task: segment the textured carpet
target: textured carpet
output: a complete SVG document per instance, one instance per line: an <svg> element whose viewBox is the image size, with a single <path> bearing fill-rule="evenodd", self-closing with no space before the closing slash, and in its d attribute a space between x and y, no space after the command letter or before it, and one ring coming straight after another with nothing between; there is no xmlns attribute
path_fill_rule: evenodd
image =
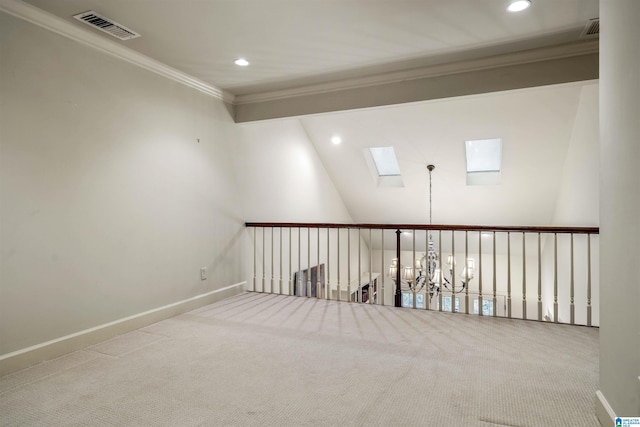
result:
<svg viewBox="0 0 640 427"><path fill-rule="evenodd" d="M264 294L246 293L152 325L16 373L0 378L0 424L6 426L300 426L524 426L600 426L593 412L598 373L598 330L590 328L491 318Z"/></svg>

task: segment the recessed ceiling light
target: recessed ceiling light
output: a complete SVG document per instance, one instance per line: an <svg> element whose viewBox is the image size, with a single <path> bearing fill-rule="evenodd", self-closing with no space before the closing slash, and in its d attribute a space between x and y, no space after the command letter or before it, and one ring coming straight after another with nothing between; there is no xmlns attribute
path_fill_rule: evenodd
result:
<svg viewBox="0 0 640 427"><path fill-rule="evenodd" d="M235 60L234 63L235 64L242 67L247 66L250 64L249 61L243 58L239 58Z"/></svg>
<svg viewBox="0 0 640 427"><path fill-rule="evenodd" d="M531 4L531 0L513 0L511 2L507 8L507 11L512 12L519 12L524 10L528 8Z"/></svg>
<svg viewBox="0 0 640 427"><path fill-rule="evenodd" d="M342 141L340 137L339 136L335 136L331 138L331 142L336 145L340 144Z"/></svg>

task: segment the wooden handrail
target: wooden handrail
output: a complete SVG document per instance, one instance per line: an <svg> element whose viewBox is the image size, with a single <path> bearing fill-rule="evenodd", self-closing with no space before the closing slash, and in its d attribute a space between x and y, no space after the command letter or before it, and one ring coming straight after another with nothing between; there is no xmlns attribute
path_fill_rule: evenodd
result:
<svg viewBox="0 0 640 427"><path fill-rule="evenodd" d="M473 225L454 225L432 224L368 224L322 223L300 223L278 222L246 222L244 226L249 227L278 228L337 228L360 229L385 229L396 230L400 229L417 230L442 230L465 231L483 231L541 233L576 234L599 234L599 227L575 227L553 226L495 226Z"/></svg>

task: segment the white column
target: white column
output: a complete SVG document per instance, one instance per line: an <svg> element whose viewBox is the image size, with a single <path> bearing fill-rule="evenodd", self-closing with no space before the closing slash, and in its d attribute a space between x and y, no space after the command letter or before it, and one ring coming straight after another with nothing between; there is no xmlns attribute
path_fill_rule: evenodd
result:
<svg viewBox="0 0 640 427"><path fill-rule="evenodd" d="M597 394L596 412L602 425L613 425L612 416L640 417L640 122L640 0L600 0L600 7L600 162L600 282L601 286L600 305L600 389Z"/></svg>

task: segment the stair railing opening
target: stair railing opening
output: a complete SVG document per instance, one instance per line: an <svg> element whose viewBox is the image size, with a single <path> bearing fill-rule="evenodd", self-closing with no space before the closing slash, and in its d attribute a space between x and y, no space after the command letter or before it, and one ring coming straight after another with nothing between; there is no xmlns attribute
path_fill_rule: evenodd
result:
<svg viewBox="0 0 640 427"><path fill-rule="evenodd" d="M246 223L250 244L249 291L366 304L392 305L398 307L473 315L512 318L598 327L599 276L598 271L598 227L540 227L380 224L281 223L254 223Z"/></svg>

